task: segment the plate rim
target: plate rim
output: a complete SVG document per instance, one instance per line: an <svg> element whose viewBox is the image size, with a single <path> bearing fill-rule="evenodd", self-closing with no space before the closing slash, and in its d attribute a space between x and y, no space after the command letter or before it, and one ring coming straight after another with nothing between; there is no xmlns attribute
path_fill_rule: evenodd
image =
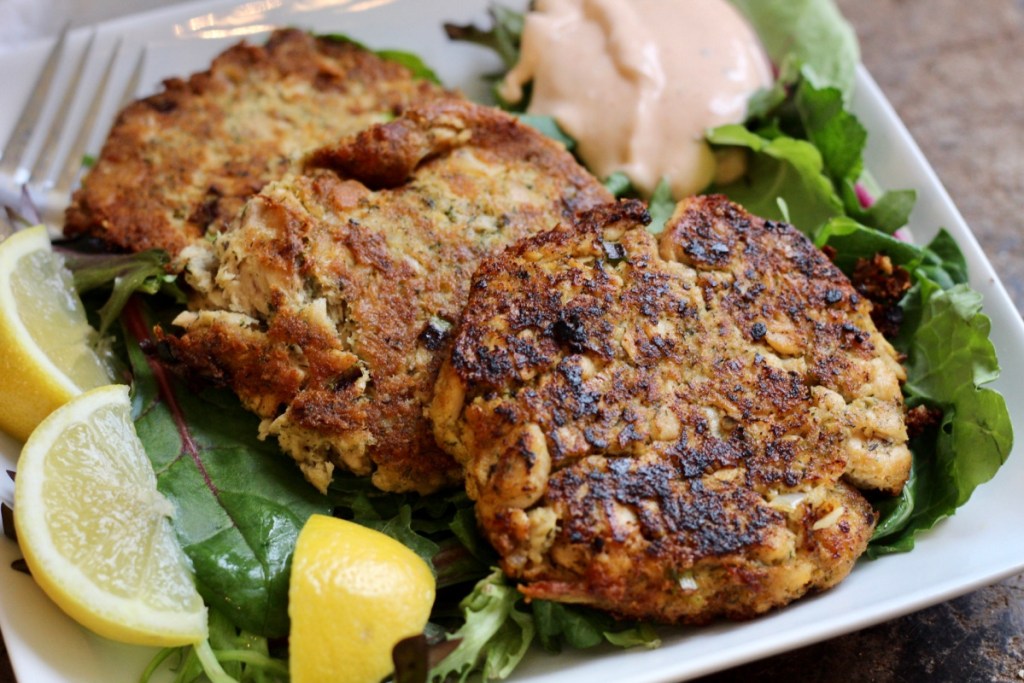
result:
<svg viewBox="0 0 1024 683"><path fill-rule="evenodd" d="M802 606L843 594L843 587L867 566L862 559L850 577L834 590L744 624L718 624L704 630L673 630L673 642L656 651L622 650L560 657L561 662L589 661L575 670L535 671L535 655L511 680L550 682L586 681L596 667L607 671L611 660L629 662L615 679L628 683L653 683L678 680L708 674L874 625L964 594L1024 570L1024 549L1016 556L1005 556L986 569L974 570L969 579L953 577L942 582L923 585L907 599L895 598L851 612L845 619L799 626L762 636L741 653L727 648L681 664L670 656L680 640L714 638L724 630L742 629L760 634L779 621L775 615L796 612ZM1007 380L1010 345L1024 353L1024 322L987 257L940 180L876 82L862 64L858 68L854 108L859 117L864 114L882 124L869 127L869 152L874 151L870 136L881 133L897 139L909 169L925 181L924 189L933 205L928 208L948 217L948 228L969 258L972 286L984 293L984 310L993 316L993 334L999 334L998 353L1004 366L1002 379L994 385L1019 407L1024 399ZM41 678L49 658L23 641L11 605L12 581L1 581L0 592L0 626L17 680L56 683L57 679ZM98 26L112 32L126 31L137 22L181 21L183 16L196 11L226 10L243 5L239 0L210 3L197 0L103 21ZM117 645L83 632L84 651L103 654L111 645L140 654L151 650ZM488 0L449 1L432 7L463 6L462 14L482 15ZM8 466L13 442L0 434L0 453ZM18 554L16 545L5 540L0 557L7 560ZM385 0L380 7L412 6L417 0ZM1009 479L1006 466L1020 459L1015 445L1009 461L995 478ZM1016 432L1021 433L1020 410L1010 412ZM326 3L331 12L351 4L352 0ZM12 495L0 481L0 496L9 503ZM926 545L937 535L932 531L920 541ZM977 495L983 497L992 482L981 486ZM941 523L958 525L959 514ZM897 563L900 555L875 561ZM298 0L288 0L280 5L287 8ZM440 31L441 16L434 21ZM1018 465L1011 470L1024 474Z"/></svg>

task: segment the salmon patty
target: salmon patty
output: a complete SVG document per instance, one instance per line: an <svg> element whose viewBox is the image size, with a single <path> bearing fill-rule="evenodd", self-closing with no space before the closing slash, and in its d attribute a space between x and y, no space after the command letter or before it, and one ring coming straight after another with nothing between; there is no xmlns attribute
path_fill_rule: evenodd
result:
<svg viewBox="0 0 1024 683"><path fill-rule="evenodd" d="M186 278L198 295L176 322L183 330L165 337L183 371L230 387L262 420L261 435L275 437L317 488L326 490L337 466L371 479L381 490L429 492L462 482L460 466L435 444L425 410L431 399L437 371L450 346L450 328L459 321L473 271L483 258L518 240L568 220L576 212L611 200L607 191L560 145L501 111L450 98L412 107L402 116L307 156L303 172L268 185L244 207L236 223L211 243L199 243L183 251Z"/></svg>
<svg viewBox="0 0 1024 683"><path fill-rule="evenodd" d="M625 617L672 623L702 623L718 616L747 618L843 580L866 547L877 517L858 488L897 493L908 477L910 462L900 383L906 377L893 349L872 324L869 304L829 260L792 226L755 217L720 196L683 200L659 236L647 232L648 215L640 202L599 206L556 229L525 240L480 264L449 358L440 372L431 411L437 441L465 467L467 488L483 531L500 555L502 568L528 597L591 605Z"/></svg>
<svg viewBox="0 0 1024 683"><path fill-rule="evenodd" d="M281 178L300 155L402 113L411 103L452 96L434 83L417 78L401 64L386 60L350 42L312 36L296 29L275 30L263 47L241 43L218 55L209 70L184 79L167 79L162 92L132 103L119 114L95 163L66 210L64 232L67 237L89 236L100 239L114 249L133 252L156 247L174 254L207 234L225 230L248 198L260 191L267 182Z"/></svg>

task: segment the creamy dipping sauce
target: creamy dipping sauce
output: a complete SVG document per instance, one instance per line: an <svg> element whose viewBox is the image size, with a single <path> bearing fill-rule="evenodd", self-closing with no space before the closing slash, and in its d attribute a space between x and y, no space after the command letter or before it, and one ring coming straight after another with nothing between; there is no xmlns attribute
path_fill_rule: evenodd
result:
<svg viewBox="0 0 1024 683"><path fill-rule="evenodd" d="M736 9L725 0L538 0L535 9L526 16L519 63L508 73L501 86L500 96L513 103L522 98L524 84L532 82L528 113L551 116L578 144L578 155L596 175L603 177L622 170L642 193L648 196L665 176L676 198L702 191L715 178L716 158L704 138L706 128L744 121L748 98L758 89L772 85L771 67L754 31Z"/></svg>

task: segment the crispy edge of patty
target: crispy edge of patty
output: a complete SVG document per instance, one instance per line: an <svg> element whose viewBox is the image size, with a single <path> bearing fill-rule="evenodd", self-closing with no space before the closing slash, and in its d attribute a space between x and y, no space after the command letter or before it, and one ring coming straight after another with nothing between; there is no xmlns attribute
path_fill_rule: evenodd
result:
<svg viewBox="0 0 1024 683"><path fill-rule="evenodd" d="M415 80L407 67L384 59L354 43L316 37L294 28L274 30L265 45L237 44L216 57L207 71L165 81L163 91L130 104L119 113L94 166L88 171L66 210L64 232L67 237L94 236L116 250L135 252L156 247L175 254L210 231L224 231L246 200L270 181L287 173L298 155L380 120L381 115L397 115L413 102L454 95L425 80Z"/></svg>

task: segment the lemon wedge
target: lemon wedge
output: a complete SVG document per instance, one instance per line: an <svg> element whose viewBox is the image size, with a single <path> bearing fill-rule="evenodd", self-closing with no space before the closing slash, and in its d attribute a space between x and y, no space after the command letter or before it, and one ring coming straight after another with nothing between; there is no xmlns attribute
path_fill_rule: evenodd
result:
<svg viewBox="0 0 1024 683"><path fill-rule="evenodd" d="M95 334L87 322L84 310L60 257L53 252L45 227L38 226L17 232L0 243L0 350L0 429L23 441L46 415L83 391L111 383L111 373L88 343Z"/></svg>
<svg viewBox="0 0 1024 683"><path fill-rule="evenodd" d="M169 518L174 506L158 492L155 475L131 421L128 386L111 384L79 395L44 419L28 439L19 458L15 483L15 526L19 544L34 580L63 611L87 628L110 639L133 644L171 646L198 642L207 637L207 611L196 589L187 560L176 539Z"/></svg>
<svg viewBox="0 0 1024 683"><path fill-rule="evenodd" d="M429 617L435 594L435 580L428 565L410 549L386 535L351 522L323 515L312 515L300 532L294 554L289 587L289 613L291 621L289 645L291 683L377 683L393 671L391 650L400 639L421 633Z"/></svg>

